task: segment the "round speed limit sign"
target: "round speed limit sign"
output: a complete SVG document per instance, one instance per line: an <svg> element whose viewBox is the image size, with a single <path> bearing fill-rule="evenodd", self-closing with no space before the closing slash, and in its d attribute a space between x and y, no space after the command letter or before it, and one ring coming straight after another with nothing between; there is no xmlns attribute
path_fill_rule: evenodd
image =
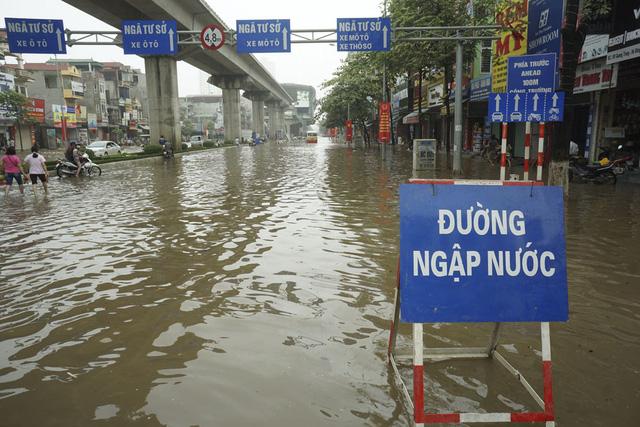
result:
<svg viewBox="0 0 640 427"><path fill-rule="evenodd" d="M217 50L222 47L225 41L225 37L224 32L222 28L214 24L210 24L203 28L200 34L200 38L201 44L204 48L212 50Z"/></svg>

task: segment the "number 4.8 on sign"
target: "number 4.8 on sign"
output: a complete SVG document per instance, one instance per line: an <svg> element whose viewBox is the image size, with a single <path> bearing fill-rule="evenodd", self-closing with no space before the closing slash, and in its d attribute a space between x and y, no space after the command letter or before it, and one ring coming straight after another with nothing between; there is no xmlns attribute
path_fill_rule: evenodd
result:
<svg viewBox="0 0 640 427"><path fill-rule="evenodd" d="M201 32L200 36L200 40L203 47L207 49L214 50L218 49L224 45L225 37L223 29L216 25L206 25Z"/></svg>

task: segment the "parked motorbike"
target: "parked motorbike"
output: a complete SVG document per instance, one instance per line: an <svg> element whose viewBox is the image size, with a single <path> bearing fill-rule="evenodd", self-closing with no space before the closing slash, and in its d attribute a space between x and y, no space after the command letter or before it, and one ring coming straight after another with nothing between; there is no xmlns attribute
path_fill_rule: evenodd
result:
<svg viewBox="0 0 640 427"><path fill-rule="evenodd" d="M173 149L171 145L168 142L164 144L163 149L163 157L166 159L170 159L174 157Z"/></svg>
<svg viewBox="0 0 640 427"><path fill-rule="evenodd" d="M77 166L74 162L71 162L66 159L58 159L56 167L56 172L57 176L61 178L65 176L76 176ZM101 169L99 166L92 162L88 155L86 153L81 156L81 168L80 173L89 176L101 176Z"/></svg>
<svg viewBox="0 0 640 427"><path fill-rule="evenodd" d="M630 171L634 169L634 164L637 164L636 154L631 146L618 145L615 151L605 147L601 148L598 160L605 158L611 161L623 160L619 162L614 169L614 173L617 175L621 175L626 171Z"/></svg>
<svg viewBox="0 0 640 427"><path fill-rule="evenodd" d="M589 165L584 163L584 160L577 158L571 158L569 164L569 181L578 181L591 182L599 184L609 184L614 185L617 181L617 172L623 173L626 160L623 158L615 160L606 165Z"/></svg>

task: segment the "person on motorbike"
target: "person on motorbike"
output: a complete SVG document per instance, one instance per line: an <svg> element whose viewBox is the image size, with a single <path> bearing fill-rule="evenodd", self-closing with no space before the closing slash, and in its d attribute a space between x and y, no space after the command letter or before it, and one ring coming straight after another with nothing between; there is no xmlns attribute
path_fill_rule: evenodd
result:
<svg viewBox="0 0 640 427"><path fill-rule="evenodd" d="M166 158L173 157L173 148L172 144L167 141L165 141L163 145L163 154Z"/></svg>
<svg viewBox="0 0 640 427"><path fill-rule="evenodd" d="M71 141L68 146L65 152L65 158L70 162L76 165L77 167L75 176L78 177L81 170L81 163L80 154L78 150L76 141Z"/></svg>

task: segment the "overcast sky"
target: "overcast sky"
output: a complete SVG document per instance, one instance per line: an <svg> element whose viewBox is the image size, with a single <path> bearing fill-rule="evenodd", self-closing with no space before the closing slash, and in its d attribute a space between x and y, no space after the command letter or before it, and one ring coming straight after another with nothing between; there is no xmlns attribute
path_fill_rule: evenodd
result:
<svg viewBox="0 0 640 427"><path fill-rule="evenodd" d="M301 29L335 28L337 18L372 17L381 16L381 0L228 0L220 1L206 0L212 8L228 26L234 28L236 19L291 19L292 30ZM279 53L255 55L272 73L279 82L307 84L314 86L318 90L321 83L330 77L346 54L337 52L336 47L328 44L292 44L292 53ZM65 27L74 30L96 30L113 28L98 20L59 0L21 0L17 1L1 0L3 4L0 13L0 25L4 28L4 17L55 19L63 19ZM67 55L59 58L92 58L99 61L118 61L144 70L144 62L140 57L133 55L124 55L119 47L111 46L77 46L67 48ZM200 82L204 76L198 70L181 61L178 66L180 96L201 93ZM24 56L27 62L45 62L50 56L43 54L39 55L29 54Z"/></svg>

